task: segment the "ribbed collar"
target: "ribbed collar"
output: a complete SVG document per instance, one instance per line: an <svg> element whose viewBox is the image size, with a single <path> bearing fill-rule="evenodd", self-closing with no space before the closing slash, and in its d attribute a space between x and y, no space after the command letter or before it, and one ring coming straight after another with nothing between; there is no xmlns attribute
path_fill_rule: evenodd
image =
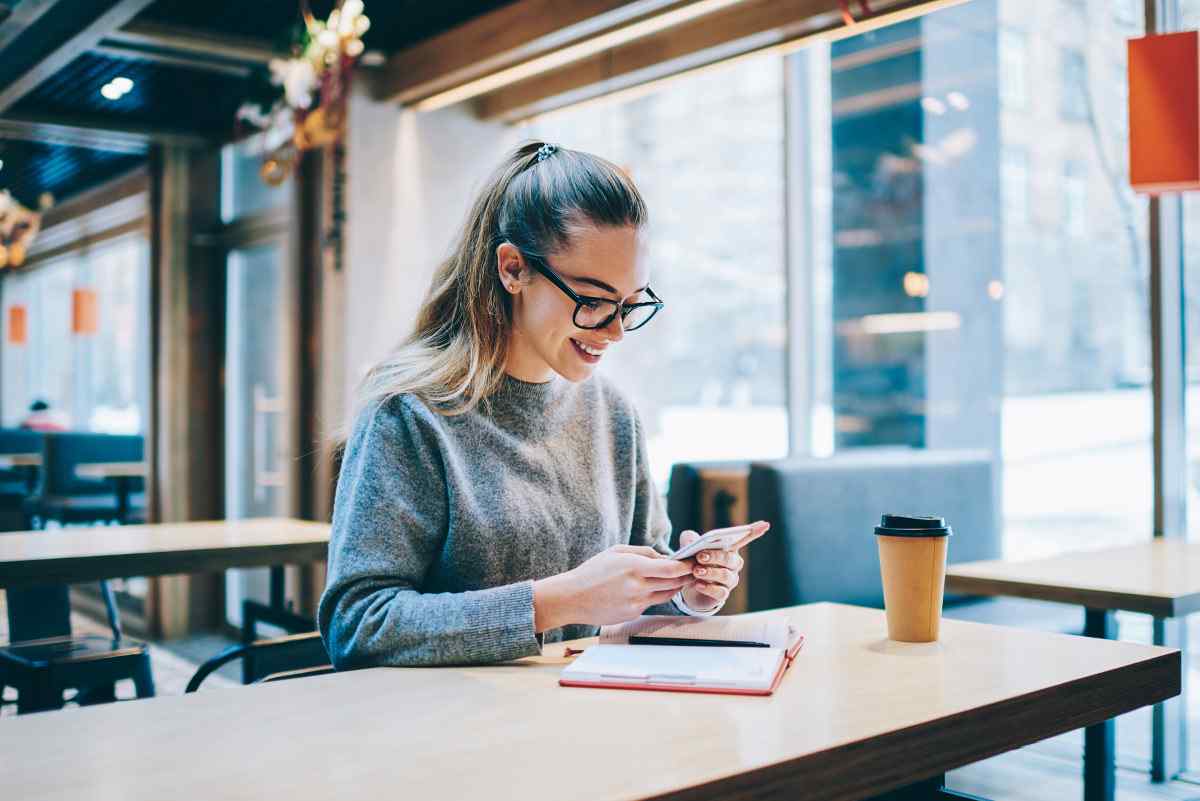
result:
<svg viewBox="0 0 1200 801"><path fill-rule="evenodd" d="M555 373L549 381L538 383L526 382L505 373L503 381L493 396L493 399L502 403L506 400L516 401L525 405L534 404L544 406L551 404L565 392L570 382Z"/></svg>

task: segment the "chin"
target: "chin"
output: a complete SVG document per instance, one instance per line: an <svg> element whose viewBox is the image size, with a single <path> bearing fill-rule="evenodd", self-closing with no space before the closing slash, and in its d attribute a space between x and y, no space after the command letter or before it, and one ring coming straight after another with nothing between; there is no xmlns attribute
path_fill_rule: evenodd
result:
<svg viewBox="0 0 1200 801"><path fill-rule="evenodd" d="M596 366L576 364L555 368L555 370L561 377L574 383L579 383L589 378L595 372Z"/></svg>

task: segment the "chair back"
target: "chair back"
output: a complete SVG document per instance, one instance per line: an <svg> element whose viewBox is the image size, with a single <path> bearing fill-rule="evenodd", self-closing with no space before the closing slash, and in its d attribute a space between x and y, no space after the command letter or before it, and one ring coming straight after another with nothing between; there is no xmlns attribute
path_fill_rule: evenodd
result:
<svg viewBox="0 0 1200 801"><path fill-rule="evenodd" d="M749 609L767 609L824 600L882 608L883 600L877 545L873 532L883 513L944 515L955 532L949 544L948 562L956 562L1000 558L1001 550L991 455L981 451L887 451L842 454L828 459L785 460L751 464L749 484L749 518L770 520L773 530L746 550Z"/></svg>
<svg viewBox="0 0 1200 801"><path fill-rule="evenodd" d="M331 662L318 632L308 632L252 642L245 645L233 646L202 664L190 680L185 690L186 693L195 692L206 678L222 666L238 659L242 660L243 684L250 684L274 675L311 668L325 667Z"/></svg>
<svg viewBox="0 0 1200 801"><path fill-rule="evenodd" d="M110 483L100 479L80 478L75 471L80 464L88 463L141 461L144 457L143 437L139 435L118 435L71 432L45 434L42 469L40 475L39 494L45 496L112 495L113 489Z"/></svg>
<svg viewBox="0 0 1200 801"><path fill-rule="evenodd" d="M726 505L720 503L720 495L712 498L712 508L706 509L703 484L705 474L715 471L744 471L748 469L749 461L733 461L679 462L672 466L667 489L667 513L672 525L671 548L677 548L679 535L684 531L691 530L703 533L709 521L712 528L724 527L741 521L734 521L729 518L729 511Z"/></svg>
<svg viewBox="0 0 1200 801"><path fill-rule="evenodd" d="M68 586L63 584L7 589L6 594L7 619L10 642L20 642L69 635L71 631Z"/></svg>
<svg viewBox="0 0 1200 801"><path fill-rule="evenodd" d="M44 436L42 432L16 428L0 428L0 454L33 453L41 453Z"/></svg>

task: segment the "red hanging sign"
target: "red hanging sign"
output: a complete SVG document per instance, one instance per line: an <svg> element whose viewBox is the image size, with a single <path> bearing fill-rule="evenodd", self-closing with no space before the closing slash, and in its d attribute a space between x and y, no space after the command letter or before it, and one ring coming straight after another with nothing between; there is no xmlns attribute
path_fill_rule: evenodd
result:
<svg viewBox="0 0 1200 801"><path fill-rule="evenodd" d="M1200 33L1190 31L1137 38L1128 40L1128 81L1130 183L1136 191L1149 193L1174 192L1200 188Z"/></svg>
<svg viewBox="0 0 1200 801"><path fill-rule="evenodd" d="M98 302L95 290L89 289L75 289L72 294L72 333L79 335L93 335L97 333L99 328L98 313Z"/></svg>
<svg viewBox="0 0 1200 801"><path fill-rule="evenodd" d="M24 305L13 305L9 307L8 322L8 342L13 345L26 345L28 340L28 329L27 310Z"/></svg>

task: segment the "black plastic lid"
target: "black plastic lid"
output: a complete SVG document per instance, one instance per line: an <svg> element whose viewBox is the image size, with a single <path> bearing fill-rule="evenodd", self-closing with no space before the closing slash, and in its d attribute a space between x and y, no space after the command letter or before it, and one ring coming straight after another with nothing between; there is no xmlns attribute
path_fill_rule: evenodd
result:
<svg viewBox="0 0 1200 801"><path fill-rule="evenodd" d="M883 514L881 524L875 528L875 535L921 537L940 537L953 535L950 527L942 517L914 516Z"/></svg>

